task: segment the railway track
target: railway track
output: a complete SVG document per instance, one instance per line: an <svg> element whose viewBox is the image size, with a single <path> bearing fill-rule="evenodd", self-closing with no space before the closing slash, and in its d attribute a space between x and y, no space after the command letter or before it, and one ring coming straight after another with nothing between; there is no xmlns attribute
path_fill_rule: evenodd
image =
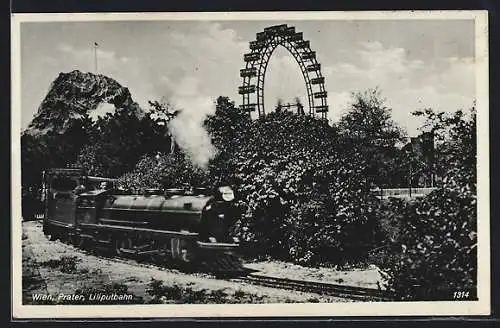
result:
<svg viewBox="0 0 500 328"><path fill-rule="evenodd" d="M97 249L91 250L87 250L77 249L83 254L90 254L98 258L109 260L114 262L161 270L166 270L186 274L192 274L209 279L220 279L230 281L250 284L273 288L299 291L304 292L337 297L361 301L396 301L395 297L386 291L369 288L358 287L327 283L292 279L270 276L248 269L246 275L242 275L237 277L224 275L218 276L203 272L184 272L178 268L170 267L147 260L128 257L117 257L104 254ZM69 248L74 246L67 245ZM68 243L60 242L66 244Z"/></svg>
<svg viewBox="0 0 500 328"><path fill-rule="evenodd" d="M249 269L247 274L236 277L229 275L215 275L204 272L187 272L171 267L146 261L139 261L128 258L123 258L111 257L99 254L93 253L93 256L121 263L160 270L167 270L181 274L185 274L194 275L198 277L208 279L227 280L233 282L246 283L266 287L291 290L343 298L361 301L395 301L394 297L390 294L382 290L334 284L275 277L264 275Z"/></svg>
<svg viewBox="0 0 500 328"><path fill-rule="evenodd" d="M386 291L368 288L350 286L326 283L310 281L299 280L269 276L256 273L249 273L249 275L231 279L231 281L248 283L263 286L282 289L286 289L332 296L345 298L362 301L394 301L395 297Z"/></svg>
<svg viewBox="0 0 500 328"><path fill-rule="evenodd" d="M96 257L116 262L148 268L160 270L168 270L174 272L193 275L207 279L217 279L250 284L273 288L291 290L343 298L361 301L395 301L394 297L385 291L373 289L335 284L275 277L262 274L249 269L247 274L236 277L232 277L223 275L218 276L202 272L186 272L173 267L169 267L149 261L140 260L129 258L111 257L97 252L81 251L85 254L91 254Z"/></svg>
<svg viewBox="0 0 500 328"><path fill-rule="evenodd" d="M291 290L343 298L361 301L394 301L395 299L390 293L381 290L327 283L282 278L264 275L249 269L247 274L238 277L234 277L223 275L215 275L204 272L187 272L171 267L146 261L139 261L128 258L124 258L110 257L93 252L93 256L121 263L160 270L167 270L178 273L194 275L198 277L208 279L227 280L233 282L246 283L266 287Z"/></svg>

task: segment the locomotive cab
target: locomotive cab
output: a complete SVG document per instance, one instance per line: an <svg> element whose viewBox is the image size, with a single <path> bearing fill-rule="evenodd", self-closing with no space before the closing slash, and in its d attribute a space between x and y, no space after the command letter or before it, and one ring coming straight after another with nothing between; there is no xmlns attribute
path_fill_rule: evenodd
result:
<svg viewBox="0 0 500 328"><path fill-rule="evenodd" d="M43 172L43 184L42 197L45 206L44 221L44 233L50 235L54 238L59 235L63 234L65 230L73 228L75 221L75 212L76 206L75 199L79 196L74 192L81 182L84 175L83 169L53 169Z"/></svg>
<svg viewBox="0 0 500 328"><path fill-rule="evenodd" d="M112 192L114 179L87 176L85 170L81 168L55 168L43 172L42 179L43 184L42 191L42 198L45 210L44 215L44 233L51 236L51 239L61 238L62 239L71 239L82 217L87 221L91 221L95 222L97 217L96 206L90 207L86 205L97 202L95 200L103 198L98 196Z"/></svg>

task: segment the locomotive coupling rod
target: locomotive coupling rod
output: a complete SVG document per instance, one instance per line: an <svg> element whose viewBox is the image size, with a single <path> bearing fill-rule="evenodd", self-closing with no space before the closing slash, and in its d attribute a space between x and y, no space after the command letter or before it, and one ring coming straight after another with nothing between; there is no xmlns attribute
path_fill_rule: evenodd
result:
<svg viewBox="0 0 500 328"><path fill-rule="evenodd" d="M112 242L108 240L97 240L98 243L103 244L109 245L113 243Z"/></svg>
<svg viewBox="0 0 500 328"><path fill-rule="evenodd" d="M90 239L94 240L94 236L87 234L80 234L80 236L81 238Z"/></svg>
<svg viewBox="0 0 500 328"><path fill-rule="evenodd" d="M133 248L139 251L153 246L151 242L150 244L145 244L136 246Z"/></svg>
<svg viewBox="0 0 500 328"><path fill-rule="evenodd" d="M137 252L137 255L160 255L161 251L157 250L151 250L147 251Z"/></svg>
<svg viewBox="0 0 500 328"><path fill-rule="evenodd" d="M136 255L138 252L134 250L122 248L120 248L120 252L125 253L131 255Z"/></svg>
<svg viewBox="0 0 500 328"><path fill-rule="evenodd" d="M131 255L137 256L146 255L160 255L161 251L157 250L141 251L128 249L122 248L121 247L120 252L125 253Z"/></svg>

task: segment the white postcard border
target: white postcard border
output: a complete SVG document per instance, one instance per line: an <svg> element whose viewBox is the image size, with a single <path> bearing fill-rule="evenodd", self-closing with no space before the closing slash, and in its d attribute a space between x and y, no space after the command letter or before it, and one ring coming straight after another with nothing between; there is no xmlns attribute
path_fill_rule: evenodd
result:
<svg viewBox="0 0 500 328"><path fill-rule="evenodd" d="M490 297L491 290L490 263L489 162L489 123L488 12L484 11L390 11L328 12L233 12L207 13L182 12L170 13L88 13L13 14L11 18L12 36L11 45L12 101L11 138L12 252L12 314L14 319L31 318L160 318L197 317L260 317L293 316L426 316L487 315L491 312ZM397 20L399 19L409 20L452 19L473 19L475 23L475 37L477 130L478 228L478 301L386 302L329 303L325 304L231 304L209 305L106 305L98 306L76 305L22 305L22 256L21 249L22 221L14 218L21 218L21 176L20 172L21 94L20 26L23 22L80 21L175 20L324 20Z"/></svg>

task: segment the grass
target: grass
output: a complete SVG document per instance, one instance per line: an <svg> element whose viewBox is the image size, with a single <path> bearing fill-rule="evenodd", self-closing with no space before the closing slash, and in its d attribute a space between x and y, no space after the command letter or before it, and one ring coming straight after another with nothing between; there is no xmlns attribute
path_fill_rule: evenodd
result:
<svg viewBox="0 0 500 328"><path fill-rule="evenodd" d="M169 286L164 285L163 281L154 279L152 279L148 286L147 292L152 298L148 303L157 304L227 304L250 303L263 303L263 296L251 293L246 293L241 290L237 290L233 292L227 292L223 289L209 291L205 289L195 290L190 287L182 287L176 284Z"/></svg>
<svg viewBox="0 0 500 328"><path fill-rule="evenodd" d="M81 259L76 256L68 257L70 256L64 256L59 259L53 260L54 259L40 263L41 266L49 267L50 268L55 269L59 268L61 272L66 273L76 273L77 271L77 263L82 261Z"/></svg>

